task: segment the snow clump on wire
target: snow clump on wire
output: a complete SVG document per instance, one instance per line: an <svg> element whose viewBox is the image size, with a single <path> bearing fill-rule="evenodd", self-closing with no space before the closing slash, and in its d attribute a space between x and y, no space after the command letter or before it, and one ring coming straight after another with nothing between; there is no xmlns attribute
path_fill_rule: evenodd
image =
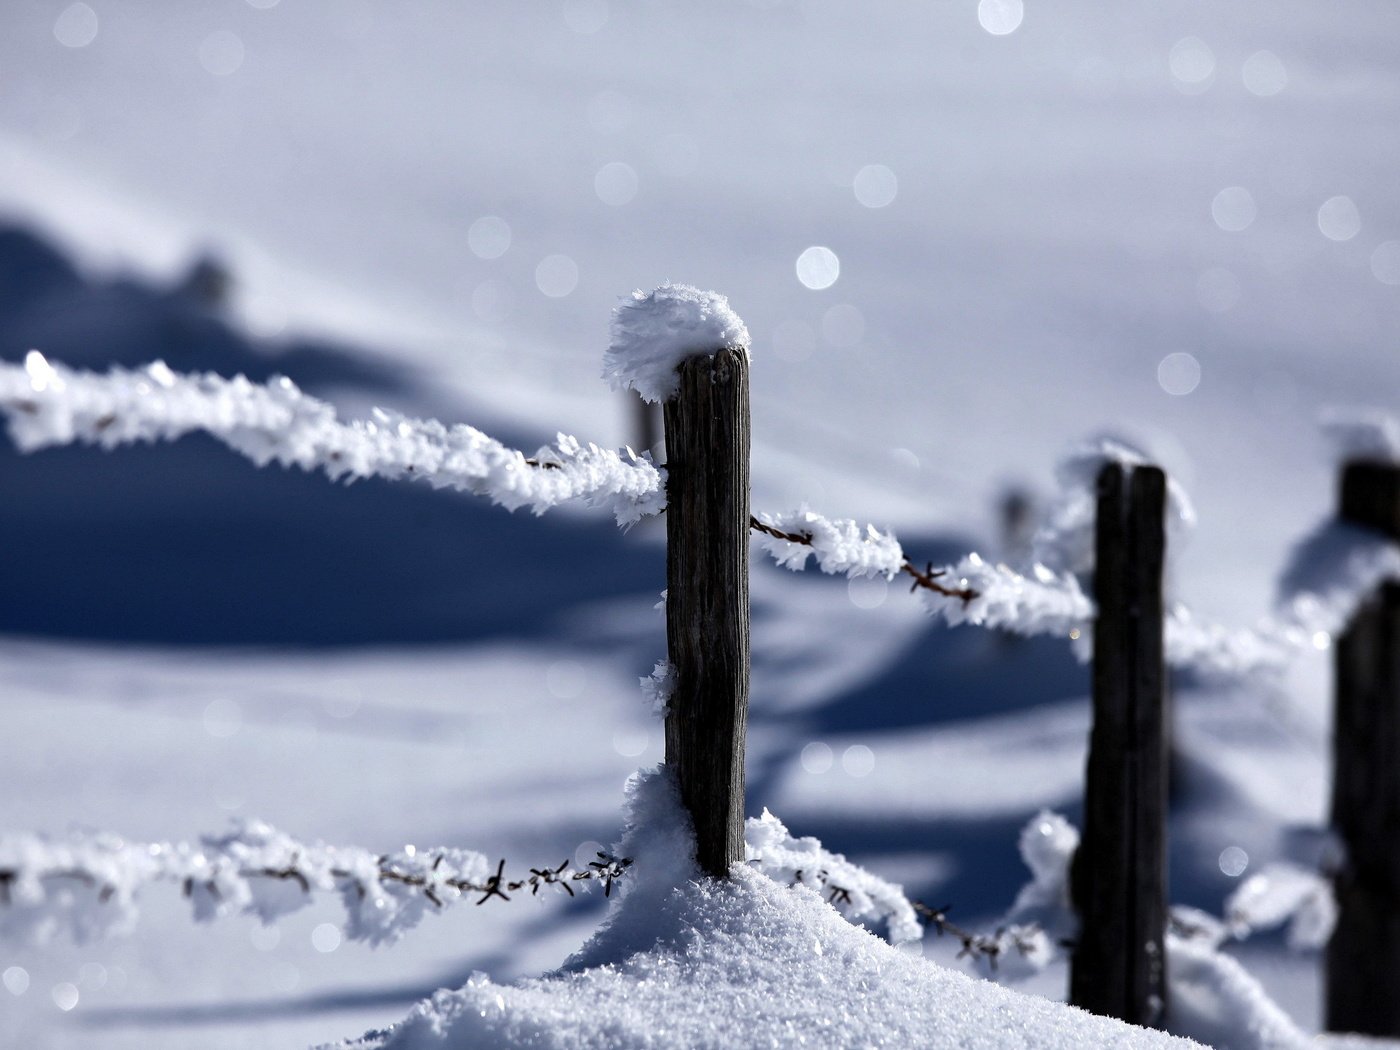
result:
<svg viewBox="0 0 1400 1050"><path fill-rule="evenodd" d="M615 308L611 328L611 344L604 357L603 376L614 390L634 389L647 402L664 402L676 394L679 383L677 368L689 357L712 354L725 347L742 348L747 356L751 335L741 318L733 311L724 295L687 285L666 283L650 292L634 291Z"/></svg>
<svg viewBox="0 0 1400 1050"><path fill-rule="evenodd" d="M1379 409L1358 408L1350 409L1331 408L1322 413L1321 425L1339 463L1356 460L1400 464L1400 419Z"/></svg>

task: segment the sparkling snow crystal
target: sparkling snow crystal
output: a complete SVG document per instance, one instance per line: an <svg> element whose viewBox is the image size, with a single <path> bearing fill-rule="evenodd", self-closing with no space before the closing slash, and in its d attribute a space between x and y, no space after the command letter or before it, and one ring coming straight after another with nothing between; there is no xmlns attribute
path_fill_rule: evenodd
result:
<svg viewBox="0 0 1400 1050"><path fill-rule="evenodd" d="M751 337L742 319L732 310L725 296L686 285L666 283L649 293L635 291L615 308L612 324L611 344L604 357L603 375L616 390L634 389L648 402L663 402L675 394L678 386L676 369L685 359L700 354L709 354L726 347L743 347L747 353Z"/></svg>

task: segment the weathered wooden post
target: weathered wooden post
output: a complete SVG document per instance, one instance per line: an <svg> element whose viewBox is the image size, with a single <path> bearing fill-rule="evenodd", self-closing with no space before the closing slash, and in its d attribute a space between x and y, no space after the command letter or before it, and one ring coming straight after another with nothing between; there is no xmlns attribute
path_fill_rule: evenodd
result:
<svg viewBox="0 0 1400 1050"><path fill-rule="evenodd" d="M1144 1026L1159 1025L1166 1007L1165 967L1167 754L1162 581L1165 546L1165 475L1155 466L1129 470L1113 462L1099 474L1094 589L1098 610L1094 631L1093 721L1086 775L1083 837L1072 867L1072 895L1081 926L1071 959L1070 1003L1092 1012Z"/></svg>
<svg viewBox="0 0 1400 1050"><path fill-rule="evenodd" d="M1400 582L1390 581L1361 608L1335 646L1335 718L1333 742L1334 772L1331 823L1345 850L1341 868L1334 878L1340 916L1326 958L1326 1028L1331 1031L1400 1037L1400 855ZM1339 516L1347 523L1374 529L1400 541L1400 465L1354 461L1343 467Z"/></svg>
<svg viewBox="0 0 1400 1050"><path fill-rule="evenodd" d="M749 588L750 407L747 352L727 347L710 356L691 357L679 366L679 391L665 403L664 422L667 453L667 639L674 680L666 718L666 764L675 770L683 801L694 822L699 866L708 874L723 878L744 856L744 750L750 673Z"/></svg>

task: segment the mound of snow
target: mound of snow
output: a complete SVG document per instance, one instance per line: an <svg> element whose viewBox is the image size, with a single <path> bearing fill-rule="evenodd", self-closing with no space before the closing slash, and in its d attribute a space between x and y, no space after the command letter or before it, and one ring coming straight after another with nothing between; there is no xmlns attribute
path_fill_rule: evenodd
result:
<svg viewBox="0 0 1400 1050"><path fill-rule="evenodd" d="M729 347L749 349L750 337L747 327L722 294L689 286L667 283L646 294L636 290L614 309L610 346L604 357L603 376L615 390L634 389L648 402L662 402L673 396L678 388L677 368L685 359Z"/></svg>
<svg viewBox="0 0 1400 1050"><path fill-rule="evenodd" d="M849 924L809 887L780 885L754 869L740 865L726 882L699 877L690 856L689 833L671 781L662 773L633 778L631 825L622 847L636 862L636 875L595 937L558 973L501 986L478 974L459 990L439 992L417 1005L401 1024L341 1046L367 1050L476 1050L497 1047L595 1047L876 1046L982 1048L1157 1047L1198 1045L1166 1034L1133 1027L1015 992L927 962Z"/></svg>

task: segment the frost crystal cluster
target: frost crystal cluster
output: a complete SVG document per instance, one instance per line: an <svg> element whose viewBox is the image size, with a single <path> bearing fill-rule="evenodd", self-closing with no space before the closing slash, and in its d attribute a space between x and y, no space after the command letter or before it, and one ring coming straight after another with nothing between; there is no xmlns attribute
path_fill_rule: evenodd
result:
<svg viewBox="0 0 1400 1050"><path fill-rule="evenodd" d="M807 543L800 543L763 533L758 536L759 545L772 556L779 565L794 571L804 570L809 555L813 557L823 573L860 577L884 576L888 580L901 571L906 560L902 548L893 533L880 531L873 525L862 525L850 519L828 519L804 506L786 514L761 514L758 519L775 531L806 537Z"/></svg>
<svg viewBox="0 0 1400 1050"><path fill-rule="evenodd" d="M604 357L603 376L615 390L633 389L647 402L665 402L678 390L677 367L692 356L712 354L725 347L742 348L747 352L751 342L748 329L723 295L686 285L666 283L648 293L639 290L624 298L614 311L610 345Z"/></svg>

